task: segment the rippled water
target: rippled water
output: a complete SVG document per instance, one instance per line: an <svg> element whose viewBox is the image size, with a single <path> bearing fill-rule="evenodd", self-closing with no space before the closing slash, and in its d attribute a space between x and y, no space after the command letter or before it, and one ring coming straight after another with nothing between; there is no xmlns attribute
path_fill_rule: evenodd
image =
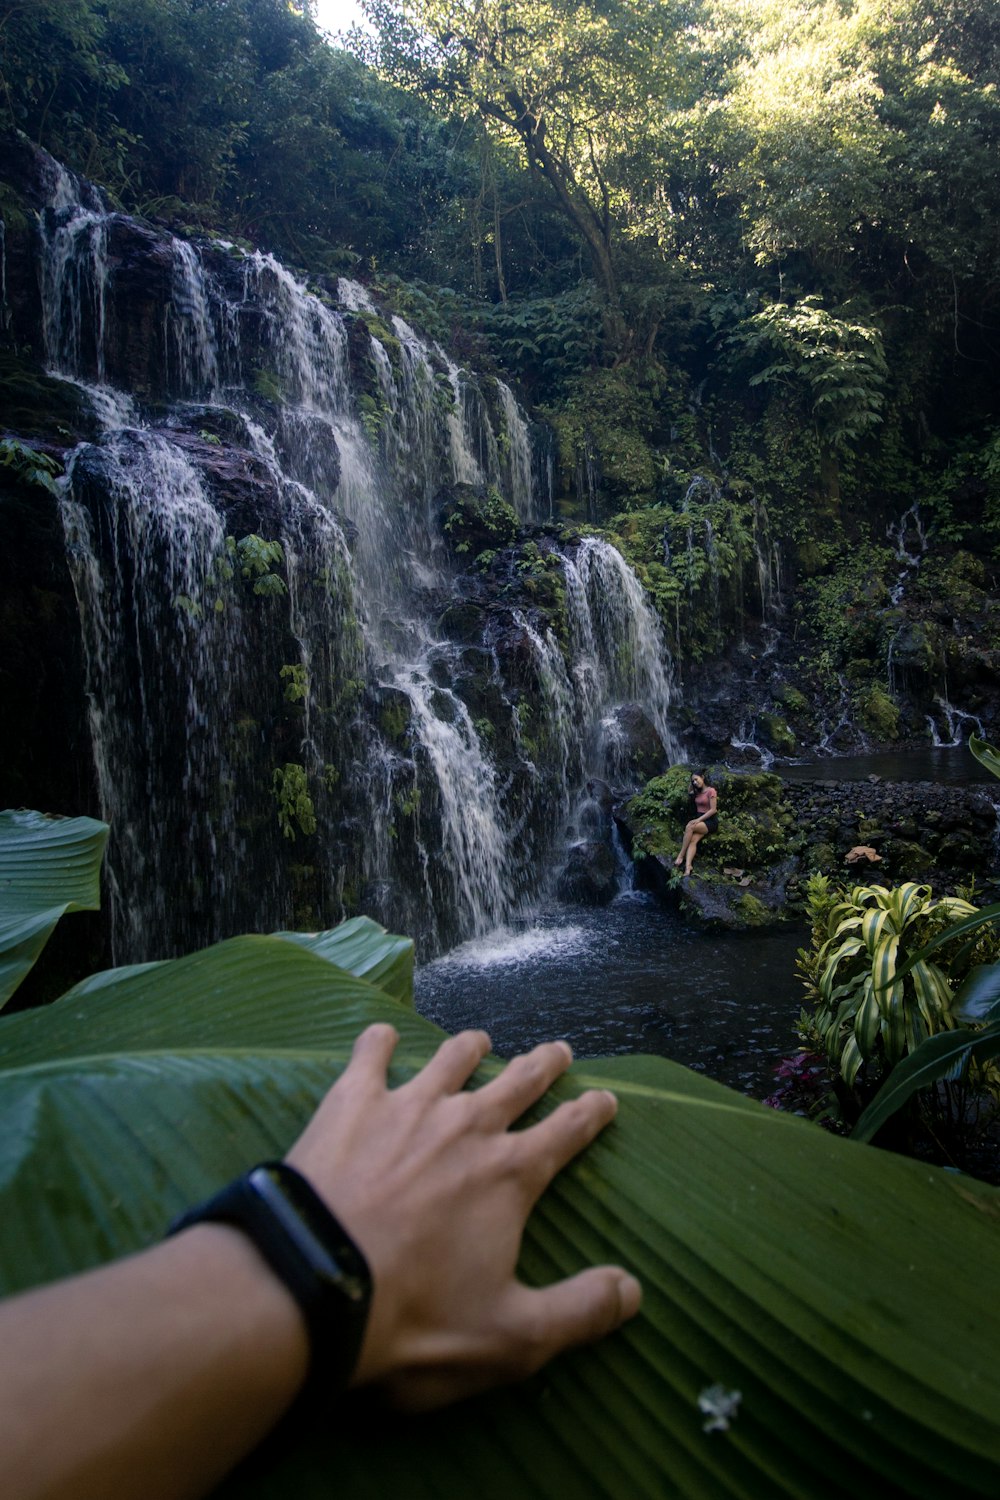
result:
<svg viewBox="0 0 1000 1500"><path fill-rule="evenodd" d="M997 785L994 777L970 752L966 746L948 747L927 747L898 751L846 756L832 756L808 763L782 764L773 768L783 779L794 781L830 780L837 781L859 781L876 774L883 781L909 781L926 780L948 785L972 782L988 782Z"/></svg>
<svg viewBox="0 0 1000 1500"><path fill-rule="evenodd" d="M792 1027L801 1007L801 988L794 974L795 952L805 939L800 928L765 933L711 934L693 930L649 897L636 892L603 909L565 906L539 911L532 920L465 944L417 970L416 1008L450 1032L473 1026L489 1030L497 1054L506 1058L541 1041L563 1036L580 1058L631 1052L666 1055L745 1092L763 1095L771 1090L773 1065L798 1045Z"/></svg>

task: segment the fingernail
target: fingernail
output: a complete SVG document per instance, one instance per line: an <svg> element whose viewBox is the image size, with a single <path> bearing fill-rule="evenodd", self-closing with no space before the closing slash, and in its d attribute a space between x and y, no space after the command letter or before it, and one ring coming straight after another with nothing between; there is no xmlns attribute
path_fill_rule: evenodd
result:
<svg viewBox="0 0 1000 1500"><path fill-rule="evenodd" d="M635 1316L639 1310L642 1300L642 1286L636 1278L628 1273L623 1272L619 1275L617 1284L620 1322L624 1322Z"/></svg>
<svg viewBox="0 0 1000 1500"><path fill-rule="evenodd" d="M573 1052L569 1043L563 1039L558 1039L555 1044L563 1049L567 1057L568 1062L572 1063L573 1057Z"/></svg>
<svg viewBox="0 0 1000 1500"><path fill-rule="evenodd" d="M601 1091L608 1100L610 1100L614 1108L615 1113L617 1113L619 1103L617 1095L613 1091L607 1090L603 1090Z"/></svg>

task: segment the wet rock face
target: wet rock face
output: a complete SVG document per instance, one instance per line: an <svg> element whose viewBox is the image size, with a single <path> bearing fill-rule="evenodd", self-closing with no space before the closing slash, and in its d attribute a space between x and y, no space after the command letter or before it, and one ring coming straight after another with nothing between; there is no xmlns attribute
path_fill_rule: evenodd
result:
<svg viewBox="0 0 1000 1500"><path fill-rule="evenodd" d="M164 313L172 297L174 256L169 243L159 231L118 214L111 219L108 236L107 263L113 289L105 338L108 380L147 398L166 395L170 384Z"/></svg>
<svg viewBox="0 0 1000 1500"><path fill-rule="evenodd" d="M207 487L224 515L227 529L233 536L240 537L252 533L272 537L279 534L283 519L281 501L274 479L261 459L247 449L212 439L212 435L206 431L193 432L176 428L169 431L170 440L183 451L203 477Z"/></svg>
<svg viewBox="0 0 1000 1500"><path fill-rule="evenodd" d="M662 740L642 706L637 703L627 703L614 708L608 728L607 774L614 783L634 783L646 781L657 775L664 767L666 758Z"/></svg>
<svg viewBox="0 0 1000 1500"><path fill-rule="evenodd" d="M586 840L571 847L566 863L557 885L557 895L561 901L591 905L607 905L618 891L618 874L613 853L608 844L597 840Z"/></svg>

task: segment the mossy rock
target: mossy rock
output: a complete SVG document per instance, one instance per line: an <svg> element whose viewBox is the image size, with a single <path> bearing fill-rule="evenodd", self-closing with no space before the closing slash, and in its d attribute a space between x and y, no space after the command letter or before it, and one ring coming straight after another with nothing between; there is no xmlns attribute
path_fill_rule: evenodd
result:
<svg viewBox="0 0 1000 1500"><path fill-rule="evenodd" d="M788 887L797 869L795 861L787 860L771 872L766 880L757 882L751 890L717 874L696 870L692 877L679 882L678 892L682 910L708 928L736 931L754 930L779 925L787 916Z"/></svg>
<svg viewBox="0 0 1000 1500"><path fill-rule="evenodd" d="M900 712L892 698L879 685L872 685L861 696L857 705L857 715L862 727L881 741L892 741L898 739L900 731Z"/></svg>
<svg viewBox="0 0 1000 1500"><path fill-rule="evenodd" d="M810 709L809 701L803 693L792 684L782 683L777 688L775 695L789 713L798 715L808 713Z"/></svg>
<svg viewBox="0 0 1000 1500"><path fill-rule="evenodd" d="M701 842L696 858L705 870L719 872L728 865L749 868L772 866L788 856L791 843L790 834L798 829L789 812L781 779L766 772L739 774L723 770L708 777L719 791L719 832ZM636 856L672 855L678 850L684 826L690 815L690 776L701 768L678 764L659 777L654 778L622 809L621 820L631 835Z"/></svg>
<svg viewBox="0 0 1000 1500"><path fill-rule="evenodd" d="M797 747L797 738L785 720L773 713L762 713L757 718L756 722L758 738L776 754L793 755Z"/></svg>
<svg viewBox="0 0 1000 1500"><path fill-rule="evenodd" d="M885 848L887 863L891 867L893 878L905 880L921 879L933 872L935 865L935 856L919 843L899 839L890 841Z"/></svg>
<svg viewBox="0 0 1000 1500"><path fill-rule="evenodd" d="M807 866L810 872L822 873L839 872L841 862L837 852L833 845L828 842L823 842L809 847L806 859Z"/></svg>
<svg viewBox="0 0 1000 1500"><path fill-rule="evenodd" d="M0 408L3 428L27 437L44 437L51 441L61 438L69 445L92 432L94 424L84 395L77 387L46 375L35 365L11 349L0 350Z"/></svg>
<svg viewBox="0 0 1000 1500"><path fill-rule="evenodd" d="M486 550L500 550L514 543L520 533L517 514L494 488L480 489L467 485L458 485L441 503L439 513L442 532L455 553L472 559Z"/></svg>
<svg viewBox="0 0 1000 1500"><path fill-rule="evenodd" d="M755 928L770 925L773 920L773 915L758 897L746 890L736 902L736 909L743 924L748 928Z"/></svg>

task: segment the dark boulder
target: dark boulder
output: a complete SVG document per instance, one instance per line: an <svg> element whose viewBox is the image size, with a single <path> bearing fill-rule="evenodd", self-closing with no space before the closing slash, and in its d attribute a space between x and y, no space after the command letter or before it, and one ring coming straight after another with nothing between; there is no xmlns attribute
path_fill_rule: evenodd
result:
<svg viewBox="0 0 1000 1500"><path fill-rule="evenodd" d="M557 895L561 901L591 905L607 905L618 891L618 874L613 851L607 843L597 840L586 840L571 846L566 863L557 883Z"/></svg>
<svg viewBox="0 0 1000 1500"><path fill-rule="evenodd" d="M639 703L627 703L617 706L604 722L605 771L609 780L616 784L634 784L647 781L665 769L666 755L660 735Z"/></svg>

